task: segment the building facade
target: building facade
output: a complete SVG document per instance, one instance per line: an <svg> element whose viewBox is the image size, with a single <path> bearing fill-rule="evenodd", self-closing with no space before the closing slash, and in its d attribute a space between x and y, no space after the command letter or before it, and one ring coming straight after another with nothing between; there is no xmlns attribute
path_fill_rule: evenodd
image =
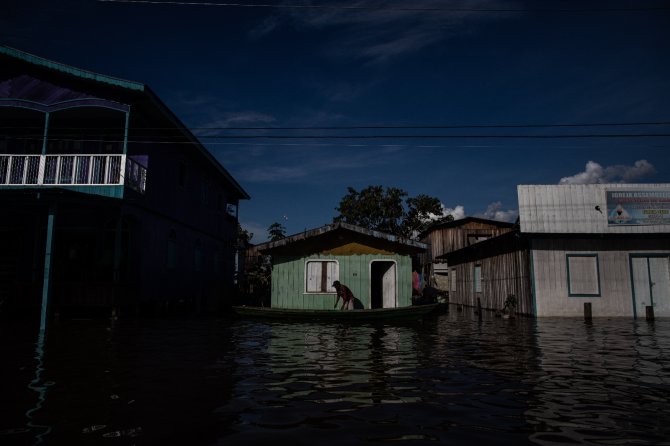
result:
<svg viewBox="0 0 670 446"><path fill-rule="evenodd" d="M652 307L656 317L670 317L670 184L597 184L593 185L518 186L521 233L529 239L536 316L578 316L583 314L585 303L591 303L593 316L612 316L645 317L647 307Z"/></svg>
<svg viewBox="0 0 670 446"><path fill-rule="evenodd" d="M519 301L518 312L540 317L547 316L584 317L586 307L592 317L646 317L650 309L656 317L670 317L670 184L594 184L590 185L518 185L519 209L519 227L512 233L493 238L481 244L442 254L456 274L450 294L450 302L474 305L472 290L481 290L481 303L484 308L501 309L506 295L514 294Z"/></svg>
<svg viewBox="0 0 670 446"><path fill-rule="evenodd" d="M336 291L331 284L336 280L350 288L362 307L368 309L406 307L412 305L412 256L426 250L424 244L408 240L402 240L394 236L340 222L318 228L277 241L258 245L257 250L262 254L272 256L271 293L271 307L290 309L334 309Z"/></svg>
<svg viewBox="0 0 670 446"><path fill-rule="evenodd" d="M466 218L438 224L430 227L420 235L421 242L428 245L428 250L421 255L420 261L426 283L444 291L449 291L456 286L456 280L450 280L450 276L454 278L456 273L454 268L450 269L447 260L443 258L444 254L459 250L507 233L513 230L514 224L474 217L466 217Z"/></svg>
<svg viewBox="0 0 670 446"><path fill-rule="evenodd" d="M0 204L4 212L0 227L0 242L5 248L0 255L0 295L2 312L32 313L37 308L58 312L85 310L106 312L110 309L183 309L214 310L226 305L233 293L238 201L250 198L241 186L146 85L82 70L7 47L0 47Z"/></svg>

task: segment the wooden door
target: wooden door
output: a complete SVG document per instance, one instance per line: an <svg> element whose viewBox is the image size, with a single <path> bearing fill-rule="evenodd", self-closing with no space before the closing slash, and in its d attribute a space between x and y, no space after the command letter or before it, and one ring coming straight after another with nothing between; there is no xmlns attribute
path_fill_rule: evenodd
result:
<svg viewBox="0 0 670 446"><path fill-rule="evenodd" d="M670 259L666 256L648 256L641 255L631 257L631 261L633 298L634 309L636 317L645 317L647 305L654 308L654 317L670 317Z"/></svg>

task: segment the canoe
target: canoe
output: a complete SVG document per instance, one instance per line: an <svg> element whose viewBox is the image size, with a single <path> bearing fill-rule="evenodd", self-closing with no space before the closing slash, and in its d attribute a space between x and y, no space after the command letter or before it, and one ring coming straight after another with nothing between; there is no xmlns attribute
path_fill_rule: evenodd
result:
<svg viewBox="0 0 670 446"><path fill-rule="evenodd" d="M363 321L407 319L419 319L433 312L438 308L438 304L429 304L395 308L340 310L289 309L245 306L232 306L234 311L238 316L278 319L293 319L327 321L341 322L354 321Z"/></svg>

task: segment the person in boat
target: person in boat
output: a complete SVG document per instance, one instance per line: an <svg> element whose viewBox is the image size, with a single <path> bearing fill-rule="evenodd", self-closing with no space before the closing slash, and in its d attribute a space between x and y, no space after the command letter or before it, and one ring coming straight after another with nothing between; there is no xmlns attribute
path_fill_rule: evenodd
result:
<svg viewBox="0 0 670 446"><path fill-rule="evenodd" d="M354 303L355 299L353 294L351 290L346 286L342 285L339 281L335 280L332 285L337 291L337 298L335 302L334 308L337 308L338 303L341 297L342 301L342 305L341 310L354 310Z"/></svg>

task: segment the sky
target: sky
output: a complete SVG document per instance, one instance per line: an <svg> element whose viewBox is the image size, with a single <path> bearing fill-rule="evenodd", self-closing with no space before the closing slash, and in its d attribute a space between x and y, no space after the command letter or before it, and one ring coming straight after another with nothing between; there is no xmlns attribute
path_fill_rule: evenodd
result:
<svg viewBox="0 0 670 446"><path fill-rule="evenodd" d="M267 241L267 229L274 221L283 224L288 235L330 223L348 187L360 190L373 184L403 189L411 196L426 194L439 199L446 214L515 221L518 207L517 184L670 183L670 3L662 0L545 1L353 0L198 2L129 2L114 0L4 0L0 15L0 44L98 73L147 84L194 133L252 197L240 203L239 218L243 227L253 233L252 244Z"/></svg>

